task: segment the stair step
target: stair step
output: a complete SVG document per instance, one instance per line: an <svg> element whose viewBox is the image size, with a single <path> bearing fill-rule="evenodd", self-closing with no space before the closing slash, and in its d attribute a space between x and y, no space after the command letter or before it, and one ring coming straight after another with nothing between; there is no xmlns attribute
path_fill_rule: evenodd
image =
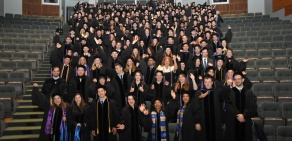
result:
<svg viewBox="0 0 292 141"><path fill-rule="evenodd" d="M11 135L26 134L36 134L40 132L41 126L19 126L17 127L8 127L5 129L4 130L4 134L7 135Z"/></svg>
<svg viewBox="0 0 292 141"><path fill-rule="evenodd" d="M33 81L35 80L31 81L34 83L38 83L39 85L43 85L44 84L44 80L42 81Z"/></svg>
<svg viewBox="0 0 292 141"><path fill-rule="evenodd" d="M46 71L50 72L50 67L42 67L42 65L39 69L39 70Z"/></svg>
<svg viewBox="0 0 292 141"><path fill-rule="evenodd" d="M7 127L11 127L24 126L41 126L42 122L43 119L41 118L35 118L31 119L13 119L5 124L7 124Z"/></svg>
<svg viewBox="0 0 292 141"><path fill-rule="evenodd" d="M13 119L22 119L37 118L42 118L44 113L45 112L15 112L13 115Z"/></svg>
<svg viewBox="0 0 292 141"><path fill-rule="evenodd" d="M8 135L10 136L6 135L8 136L5 135L0 138L0 140L13 140L28 139L33 139L37 140L39 136L39 134L25 134L21 135Z"/></svg>
<svg viewBox="0 0 292 141"><path fill-rule="evenodd" d="M34 78L35 77L50 77L50 75L49 70L47 73L43 73L35 74Z"/></svg>
<svg viewBox="0 0 292 141"><path fill-rule="evenodd" d="M40 111L39 107L35 105L20 105L22 106L18 106L16 110L18 112L29 112Z"/></svg>
<svg viewBox="0 0 292 141"><path fill-rule="evenodd" d="M23 100L31 100L31 93L25 93L27 94L23 95Z"/></svg>
<svg viewBox="0 0 292 141"><path fill-rule="evenodd" d="M47 77L35 77L34 76L33 81L45 81L46 79L50 77L51 76Z"/></svg>
<svg viewBox="0 0 292 141"><path fill-rule="evenodd" d="M32 100L20 100L19 102L19 106L32 105Z"/></svg>

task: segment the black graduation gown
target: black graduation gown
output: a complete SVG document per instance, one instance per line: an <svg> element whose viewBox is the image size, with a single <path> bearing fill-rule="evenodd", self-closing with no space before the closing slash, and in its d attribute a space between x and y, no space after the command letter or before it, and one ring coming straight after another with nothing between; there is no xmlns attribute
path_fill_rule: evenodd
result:
<svg viewBox="0 0 292 141"><path fill-rule="evenodd" d="M144 78L146 84L149 85L153 82L156 70L156 67L154 67L151 69L150 69L149 65L146 70L146 74L145 72L144 75L145 73Z"/></svg>
<svg viewBox="0 0 292 141"><path fill-rule="evenodd" d="M114 76L110 82L114 89L115 87L115 92L113 96L112 94L112 99L115 100L117 106L120 112L122 108L125 107L126 103L126 96L127 96L130 89L131 81L132 83L133 79L131 75L126 73L124 73L123 80L122 82L121 80L117 74Z"/></svg>
<svg viewBox="0 0 292 141"><path fill-rule="evenodd" d="M222 104L220 101L220 97L219 90L215 89L214 91L210 91L210 92L207 96L202 99L199 99L200 94L201 96L202 91L200 90L197 91L195 95L199 100L202 108L201 109L201 113L202 117L201 126L202 130L200 133L200 138L202 138L201 141L222 141L222 116L221 117L222 111Z"/></svg>
<svg viewBox="0 0 292 141"><path fill-rule="evenodd" d="M257 115L257 109L256 98L251 90L244 87L241 91L241 93L237 88L233 87L235 88L230 89L230 93L228 97L228 101L226 103L226 120L229 122L225 122L226 127L225 138L224 136L224 141L252 141L253 139L252 126L252 119L250 119ZM237 114L243 114L245 121L244 123L240 123L237 119Z"/></svg>
<svg viewBox="0 0 292 141"><path fill-rule="evenodd" d="M68 84L69 80L75 76L75 70L70 66L65 67L64 65L60 67L61 71L60 69L61 74L60 72L60 77L64 79Z"/></svg>
<svg viewBox="0 0 292 141"><path fill-rule="evenodd" d="M51 141L51 139L50 135L46 135L45 132L46 125L48 113L50 108L50 100L47 99L45 95L41 93L37 87L33 87L32 94L32 101L40 108L44 110L44 114L43 118L40 132L39 136L39 140L42 141ZM62 119L62 109L60 108L58 108L57 112L59 116L55 116L54 123L58 123L55 125L53 126L60 127L60 123ZM60 131L53 131L58 133L56 135L55 133L56 139L55 141L59 141L60 137ZM59 128L56 129L59 130ZM66 111L68 111L67 109Z"/></svg>
<svg viewBox="0 0 292 141"><path fill-rule="evenodd" d="M89 87L90 84L92 80L90 78L84 77L74 77L76 78L72 78L69 82L69 86L68 93L66 100L66 102L67 102L71 103L76 92L81 92L82 97L86 102L87 98L86 95L88 91ZM80 83L80 79L82 80Z"/></svg>
<svg viewBox="0 0 292 141"><path fill-rule="evenodd" d="M152 99L153 98L149 93L149 88L147 84L143 84L143 86L140 82L138 85L134 82L134 85L132 82L131 87L135 88L134 89L134 92L129 92L129 95L133 95L136 96L137 100L137 104L139 105L143 103L148 100L148 101ZM139 87L142 86L144 90L143 92L139 90Z"/></svg>
<svg viewBox="0 0 292 141"><path fill-rule="evenodd" d="M92 83L91 85L90 83L89 89L87 93L87 97L86 95L87 98L92 98L94 100L96 100L98 98L96 86L101 84L96 83ZM108 98L113 99L113 97L112 97L114 94L115 90L111 84L109 83L107 83L105 84L106 88L106 94ZM88 99L85 101L87 102Z"/></svg>
<svg viewBox="0 0 292 141"><path fill-rule="evenodd" d="M53 78L50 78L46 79L41 90L41 92L45 95L47 99L50 99L50 97L52 94L53 93L60 93L62 97L63 96L67 95L67 84L65 80L61 78L59 78L56 80L53 79Z"/></svg>
<svg viewBox="0 0 292 141"><path fill-rule="evenodd" d="M106 74L106 72L107 70L105 66L100 67L102 68L96 68L95 70L91 70L90 75L91 73L92 80L94 78L98 79L101 74Z"/></svg>
<svg viewBox="0 0 292 141"><path fill-rule="evenodd" d="M85 115L85 111L86 113L88 107L86 106L83 110L83 112L81 112L79 106L78 109L78 113L73 112L73 104L72 106L68 108L67 115L68 126L69 136L70 136L69 139L70 141L74 141L75 132L77 124L80 123L81 125L80 131L79 132L79 136L81 140L79 141L86 141L90 139L89 132L86 126L88 126L88 119L86 119Z"/></svg>
<svg viewBox="0 0 292 141"><path fill-rule="evenodd" d="M150 91L149 91L154 98L157 97L162 99L163 101L163 105L166 106L167 104L172 98L170 94L171 90L171 87L169 85L167 86L163 84L163 83L162 81L159 85L157 82L153 82L149 87L150 87ZM154 85L154 89L151 89L152 85Z"/></svg>
<svg viewBox="0 0 292 141"><path fill-rule="evenodd" d="M203 116L200 112L202 106L197 98L193 99L190 99L190 101L186 106L185 110L183 114L183 118L182 133L182 141L192 141L197 140L202 141L202 137L198 136L202 131L197 131L195 127L195 125L199 123L201 126L202 127L201 121ZM177 133L174 140L178 139Z"/></svg>
<svg viewBox="0 0 292 141"><path fill-rule="evenodd" d="M138 107L133 108L129 106L125 106L122 110L122 112L120 118L120 124L124 124L125 126L125 128L124 129L119 131L119 140L122 141L141 141L142 139L142 135L140 127L142 124L141 112L139 111Z"/></svg>
<svg viewBox="0 0 292 141"><path fill-rule="evenodd" d="M98 114L99 130L99 134L98 134L94 137L94 141L115 141L117 140L116 135L113 135L112 130L113 127L116 127L117 123L118 125L118 120L119 114L117 109L115 105L116 105L114 100L108 99L106 99L103 104L103 107L98 100L96 100L90 104L90 106L87 113L88 113L89 124L88 127L90 131L95 131L96 133L97 127L97 116ZM109 134L109 127L111 131ZM108 118L109 115L109 120ZM97 108L98 106L98 110ZM109 108L109 112L108 110ZM110 122L110 126L109 124Z"/></svg>

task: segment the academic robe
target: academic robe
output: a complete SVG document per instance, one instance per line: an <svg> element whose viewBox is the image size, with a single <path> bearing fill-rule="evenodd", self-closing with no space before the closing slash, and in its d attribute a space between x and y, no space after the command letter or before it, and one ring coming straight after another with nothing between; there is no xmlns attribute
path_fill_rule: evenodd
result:
<svg viewBox="0 0 292 141"><path fill-rule="evenodd" d="M200 112L202 106L200 102L197 98L193 99L190 99L189 103L186 105L185 110L183 114L183 118L182 131L182 141L193 141L195 140L202 141L202 138L199 136L198 135L203 132L201 131L197 131L195 127L196 127L196 124L200 124L202 128L202 119L203 115ZM178 141L179 136L178 136L176 132L174 141ZM179 124L178 122L177 124Z"/></svg>
<svg viewBox="0 0 292 141"><path fill-rule="evenodd" d="M54 93L60 93L62 97L67 95L67 84L65 80L61 78L59 78L56 80L52 79L54 78L49 78L47 79L46 79L41 90L41 92L45 95L47 99L51 99L50 98L53 92Z"/></svg>
<svg viewBox="0 0 292 141"><path fill-rule="evenodd" d="M64 66L60 66L61 70L60 69L61 74L60 72L60 77L64 79L68 84L69 80L75 76L75 71L69 64L67 67L63 65Z"/></svg>
<svg viewBox="0 0 292 141"><path fill-rule="evenodd" d="M119 113L115 105L115 101L107 98L106 100L105 98L103 105L98 101L100 100L95 100L95 101L91 103L88 111L89 127L90 132L93 131L95 131L96 132L96 136L94 137L94 141L115 141L117 140L116 135L113 135L112 130L113 128L117 126L118 122ZM97 134L97 128L99 131Z"/></svg>
<svg viewBox="0 0 292 141"><path fill-rule="evenodd" d="M53 141L50 134L48 135L46 135L45 131L46 127L46 123L47 121L48 115L50 108L50 100L46 98L46 96L39 91L39 88L35 87L33 87L32 94L32 100L38 107L44 111L44 115L43 118L40 132L38 141L39 140L42 141ZM52 124L53 127L57 127L58 128L53 128L54 134L56 139L55 141L59 141L60 139L60 131L59 129L60 125L63 115L63 113L62 108L58 107L56 111L55 109L55 114L54 119ZM67 107L69 106L65 106ZM66 109L67 112L67 108Z"/></svg>
<svg viewBox="0 0 292 141"><path fill-rule="evenodd" d="M127 94L136 96L137 100L137 104L139 105L143 103L148 100L149 101L154 97L150 95L149 90L149 86L146 84L141 84L141 82L137 85L135 82L131 84L131 87L134 88L134 92L130 92ZM140 87L142 86L144 90L143 92L139 90L139 86Z"/></svg>
<svg viewBox="0 0 292 141"><path fill-rule="evenodd" d="M98 79L101 73L102 74L106 74L107 69L106 66L102 66L101 68L97 68L94 70L89 70L92 72L90 72L92 79L94 78Z"/></svg>
<svg viewBox="0 0 292 141"><path fill-rule="evenodd" d="M86 96L86 103L88 99L91 98L94 100L98 99L97 91L96 86L101 84L96 83L92 83L91 85L90 83L89 89ZM106 88L106 96L111 99L113 99L113 97L115 90L113 86L109 83L107 83L105 84Z"/></svg>
<svg viewBox="0 0 292 141"><path fill-rule="evenodd" d="M151 95L155 98L156 97L161 98L163 101L163 106L166 106L168 102L172 99L171 94L170 96L171 89L170 85L167 86L163 84L163 83L162 81L159 85L156 80L155 82L154 82L149 86L150 88L150 91L149 91ZM154 85L154 89L151 89L153 87L151 86Z"/></svg>
<svg viewBox="0 0 292 141"><path fill-rule="evenodd" d="M70 141L74 141L75 132L77 124L80 123L81 125L79 133L80 141L86 141L90 139L89 132L87 128L88 124L89 126L88 119L86 119L85 112L87 111L88 107L89 106L84 107L82 113L81 110L77 105L77 112L73 112L73 105L69 107L67 113L68 129L70 137Z"/></svg>
<svg viewBox="0 0 292 141"><path fill-rule="evenodd" d="M111 86L112 85L114 89L115 87L115 92L113 96L112 94L112 99L115 100L117 106L120 112L122 108L126 106L126 98L130 89L131 81L132 83L133 79L131 75L127 73L124 73L123 78L123 80L121 80L117 74L114 76L110 82Z"/></svg>
<svg viewBox="0 0 292 141"><path fill-rule="evenodd" d="M66 100L66 102L67 102L71 103L76 92L81 92L82 99L83 98L86 102L86 95L88 91L89 86L92 80L90 78L84 77L74 77L76 78L72 78L69 82L69 86L68 93Z"/></svg>
<svg viewBox="0 0 292 141"><path fill-rule="evenodd" d="M122 110L122 112L120 118L120 124L124 124L125 126L126 127L122 130L119 130L119 141L141 141L142 139L142 135L140 125L144 125L143 124L141 116L142 113L140 112L138 107L133 108L129 106L125 106Z"/></svg>
<svg viewBox="0 0 292 141"><path fill-rule="evenodd" d="M202 131L199 134L201 141L222 141L222 116L221 117L222 111L222 104L220 101L220 96L219 91L220 90L216 89L212 91L209 91L209 94L205 97L203 99L199 99L199 95L200 97L201 93L205 93L205 91L203 92L200 90L197 91L195 95L195 98L198 98L201 106L201 112L200 112L202 117L201 126Z"/></svg>
<svg viewBox="0 0 292 141"><path fill-rule="evenodd" d="M256 98L251 90L244 87L240 92L236 87L233 88L228 90L230 90L228 97L228 101L226 103L226 121L228 121L229 122L225 122L226 127L225 138L224 136L224 141L252 141L253 139L252 124L252 120L250 119L257 115L257 109ZM245 121L244 123L240 123L237 119L237 114L243 114Z"/></svg>
<svg viewBox="0 0 292 141"><path fill-rule="evenodd" d="M156 69L155 65L152 69L150 69L149 65L146 70L146 74L145 72L144 75L145 73L144 78L146 84L149 85L153 82L156 70Z"/></svg>

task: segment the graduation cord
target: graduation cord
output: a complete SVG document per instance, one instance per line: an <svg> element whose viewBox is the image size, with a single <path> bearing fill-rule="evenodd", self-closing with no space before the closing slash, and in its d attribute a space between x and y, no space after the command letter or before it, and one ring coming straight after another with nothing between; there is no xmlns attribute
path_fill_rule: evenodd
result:
<svg viewBox="0 0 292 141"><path fill-rule="evenodd" d="M108 132L110 133L111 132L110 125L110 104L108 100L108 98L106 98L108 106L107 105L108 109L108 116L107 114L108 118L108 128L109 126ZM98 110L98 103L99 103L97 100L96 104L97 102L97 128L96 133L99 134L99 123Z"/></svg>
<svg viewBox="0 0 292 141"><path fill-rule="evenodd" d="M69 69L70 69L68 65L67 64L68 69L67 67L66 77L65 81L66 79L66 83L68 79L68 75ZM63 64L61 75L61 79L62 78L64 69L65 68Z"/></svg>

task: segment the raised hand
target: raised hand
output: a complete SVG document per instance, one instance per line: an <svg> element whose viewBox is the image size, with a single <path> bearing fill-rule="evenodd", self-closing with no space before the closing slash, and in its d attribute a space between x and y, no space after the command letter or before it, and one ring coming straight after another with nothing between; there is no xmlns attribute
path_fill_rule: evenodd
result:
<svg viewBox="0 0 292 141"><path fill-rule="evenodd" d="M176 97L176 95L174 91L172 89L171 91L171 95L174 100Z"/></svg>

